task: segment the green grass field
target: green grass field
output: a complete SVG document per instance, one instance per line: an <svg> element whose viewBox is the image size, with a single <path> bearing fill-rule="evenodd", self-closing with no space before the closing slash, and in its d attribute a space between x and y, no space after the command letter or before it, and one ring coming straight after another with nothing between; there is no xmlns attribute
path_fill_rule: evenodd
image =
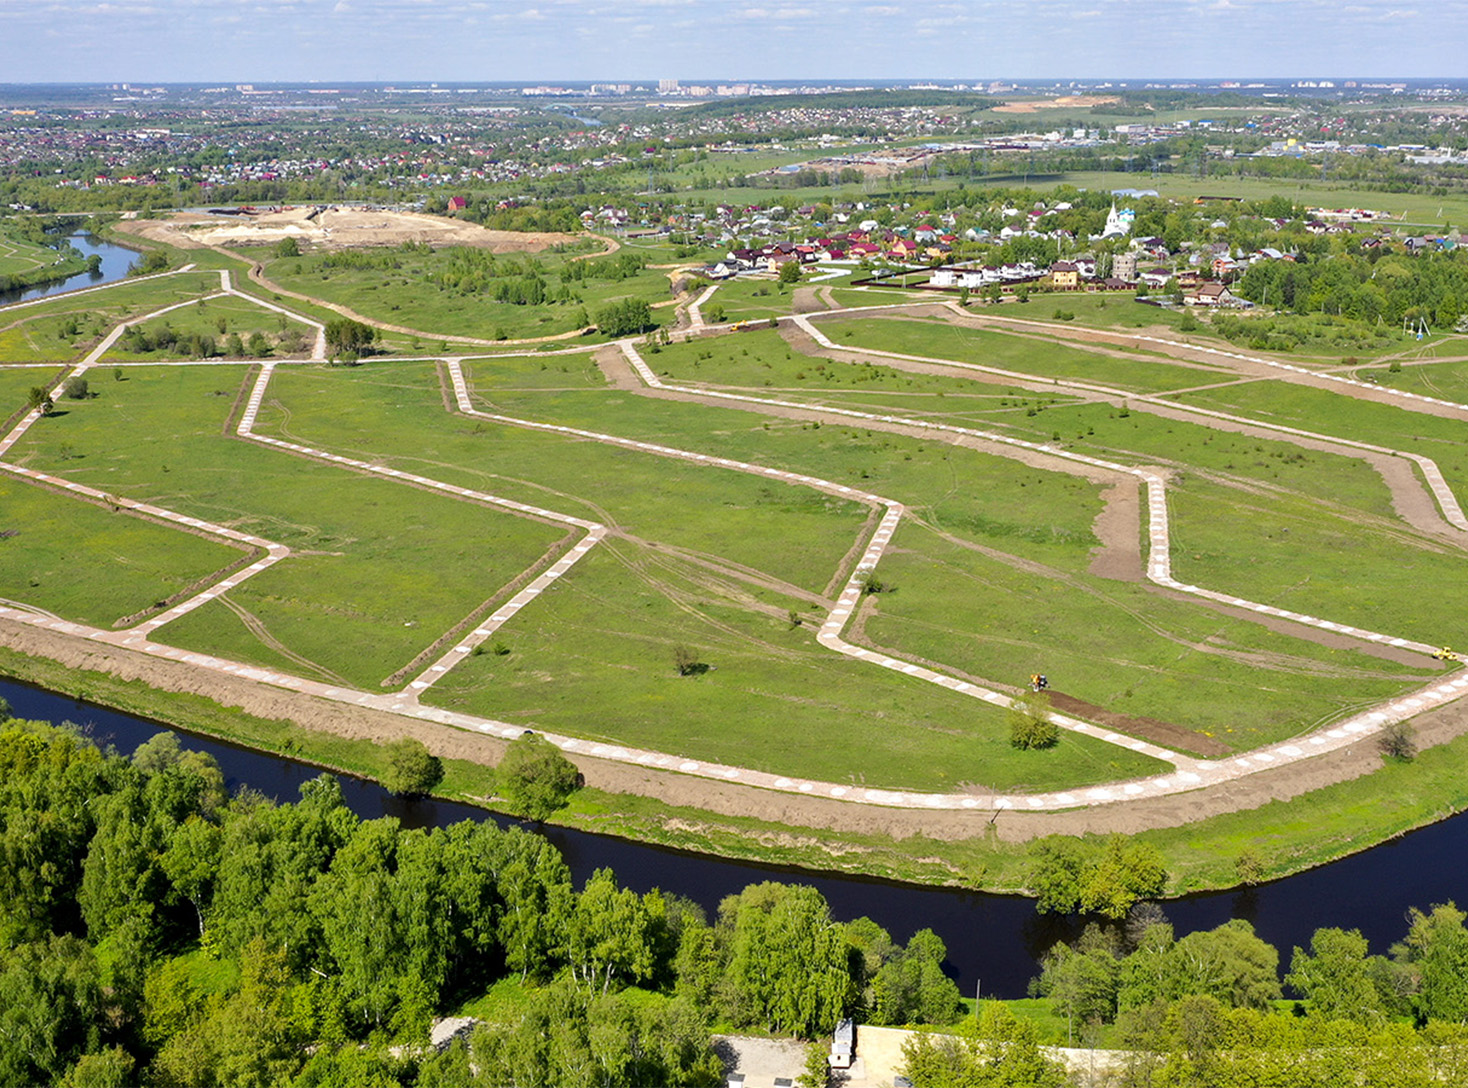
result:
<svg viewBox="0 0 1468 1088"><path fill-rule="evenodd" d="M350 369L298 364L277 369L256 425L259 432L607 524L613 535L495 636L509 653L476 653L439 681L428 702L558 732L811 778L931 790L1061 788L1153 773L1162 767L1119 747L1067 734L1055 751L1023 754L1009 747L1005 715L980 702L822 649L813 636L874 520L869 507L795 484L450 412L445 374L434 363L378 359ZM1116 712L1192 728L1239 751L1305 731L1418 685L1437 670L1322 646L1130 583L1090 575L1105 484L944 441L739 407L650 398L608 385L589 352L477 358L464 366L480 410L802 472L902 502L909 513L879 570L893 592L867 598L847 637L1014 690L1039 669L1062 691ZM862 317L821 323L837 343L971 362L1028 375L1031 387L804 357L772 329L701 339L645 355L651 367L678 383L982 427L1122 463L1170 467L1174 573L1182 581L1433 644L1458 642L1453 595L1413 590L1456 584L1459 554L1397 521L1384 482L1361 460L1238 435L1044 387L1047 380L1080 380L1429 454L1460 487L1468 462L1455 422L1135 350L1091 350L937 321ZM400 686L452 643L442 641L525 570L556 555L580 533L238 440L230 426L250 372L244 365L130 367L114 382L103 364L87 401L65 401L10 453L35 467L279 541L296 554L154 634L159 641L369 690ZM179 592L233 560L235 549L9 483L0 508L35 527L0 542L20 562L26 603L104 626ZM428 281L452 258L413 251L394 268L297 270L320 257L275 260L271 275L385 320L443 333L518 336L559 320L571 305L518 306L462 296ZM217 273L202 270L0 315L0 361L74 357L116 321L219 289ZM163 318L179 335L281 335L281 319L240 299L186 305ZM1098 324L1175 316L1128 300L1051 295L1001 313L1050 320L1057 306ZM792 293L748 280L715 293L731 321L789 311ZM1436 395L1468 385L1468 366L1450 357L1376 377ZM612 289L666 299L667 270L648 268L627 280L569 283L591 308ZM0 369L0 394L13 412L55 369ZM443 351L433 336L391 335L388 349L413 354ZM268 298L227 254L205 253L208 268L234 267L240 289ZM672 657L687 646L709 670L680 678ZM900 291L833 290L874 305L904 298ZM521 326L485 328L489 307L513 311ZM556 289L565 254L542 258L547 286ZM285 306L328 319L331 311L285 298ZM107 591L87 593L93 572L106 571Z"/></svg>
<svg viewBox="0 0 1468 1088"><path fill-rule="evenodd" d="M33 276L46 270L53 270L56 278L84 268L84 261L77 259L69 259L57 250L47 246L37 244L22 236L13 229L7 230L0 226L0 278Z"/></svg>
<svg viewBox="0 0 1468 1088"><path fill-rule="evenodd" d="M872 644L944 661L971 674L1020 682L1034 671L1048 674L1053 689L1132 716L1153 718L1194 730L1240 751L1293 736L1421 683L1432 672L1393 665L1357 653L1330 650L1182 602L1160 598L1144 586L1043 569L994 556L924 526L906 525L898 531L895 553L881 568L897 591L868 601L865 631Z"/></svg>
<svg viewBox="0 0 1468 1088"><path fill-rule="evenodd" d="M271 349L291 354L308 354L315 340L316 330L283 314L268 310L245 299L228 297L208 300L201 299L192 304L136 325L155 343L161 330L167 329L180 339L192 336L206 337L215 343L217 350L224 354L227 337L232 334L238 336L245 347L256 334L264 338ZM102 362L151 360L178 357L177 347L157 348L142 353L126 350L127 339L121 339L103 356ZM247 352L238 352L233 357L240 357Z"/></svg>
<svg viewBox="0 0 1468 1088"><path fill-rule="evenodd" d="M1050 752L1018 752L1010 747L1002 713L976 700L829 652L814 643L816 621L792 628L785 611L801 602L768 597L754 602L709 578L706 571L653 550L618 541L597 551L500 632L511 654L472 656L425 696L430 703L596 739L826 781L950 791L969 784L1008 789L1100 781L1165 770L1161 763L1089 738L1069 737ZM672 656L679 644L692 648L709 672L679 677Z"/></svg>
<svg viewBox="0 0 1468 1088"><path fill-rule="evenodd" d="M0 309L0 362L61 361L77 358L97 343L117 322L219 291L219 275L192 271L141 282L120 281L78 296L64 296L36 304Z"/></svg>
<svg viewBox="0 0 1468 1088"><path fill-rule="evenodd" d="M566 283L575 300L541 305L520 305L495 300L490 293L440 286L431 278L447 272L454 250L441 250L426 254L383 251L382 258L392 262L392 267L343 268L330 265L331 255L309 255L296 258L272 258L258 250L253 255L265 262L267 277L284 288L342 305L374 320L429 332L492 339L524 339L561 334L581 327L580 317L594 321L597 310L608 303L632 297L655 305L672 299L667 270L650 267L625 280L593 279ZM536 268L551 291L558 290L570 258L554 254L501 259ZM662 306L651 310L655 321L664 323L672 319L673 306Z"/></svg>
<svg viewBox="0 0 1468 1088"><path fill-rule="evenodd" d="M971 363L1043 377L1078 380L1145 394L1207 384L1232 376L1231 371L1202 364L1179 364L1149 361L1137 351L1124 356L1056 345L1008 333L959 327L937 319L867 319L820 322L817 327L836 344Z"/></svg>
<svg viewBox="0 0 1468 1088"><path fill-rule="evenodd" d="M443 407L437 373L429 364L381 364L344 370L296 367L278 376L272 390L287 412L261 417L260 430L350 455L601 522L633 536L719 563L746 567L811 593L824 590L869 515L866 507L803 487L588 441L449 414ZM605 392L592 398L614 412L619 402L640 398ZM485 409L512 412L513 404L496 401ZM527 369L536 374L539 360L526 359Z"/></svg>
<svg viewBox="0 0 1468 1088"><path fill-rule="evenodd" d="M565 537L559 528L302 459L226 436L223 425L245 376L244 367L137 369L93 400L68 404L68 414L31 430L15 452L32 466L285 543L298 553L237 587L227 598L247 615L224 614L224 604L209 606L156 633L157 640L270 665L280 664L283 645L307 676L336 676L371 691Z"/></svg>
<svg viewBox="0 0 1468 1088"><path fill-rule="evenodd" d="M7 474L0 474L0 534L12 534L0 540L0 565L6 570L2 595L71 620L105 628L165 601L241 558L245 551L171 527L55 492ZM42 420L41 426L61 425L64 419ZM73 461L60 466L63 471L80 463Z"/></svg>
<svg viewBox="0 0 1468 1088"><path fill-rule="evenodd" d="M1276 381L1261 381L1180 394L1175 398L1181 403L1214 409L1319 433L1348 438L1434 459L1461 503L1468 504L1468 434L1460 421L1413 411L1396 405L1363 400L1341 393ZM1443 364L1455 375L1463 371L1462 364ZM1426 394L1439 397L1440 391Z"/></svg>

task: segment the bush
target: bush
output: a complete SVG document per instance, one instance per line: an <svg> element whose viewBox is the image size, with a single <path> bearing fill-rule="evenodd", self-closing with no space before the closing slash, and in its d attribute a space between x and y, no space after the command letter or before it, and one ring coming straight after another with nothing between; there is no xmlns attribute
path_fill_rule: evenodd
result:
<svg viewBox="0 0 1468 1088"><path fill-rule="evenodd" d="M1023 750L1045 749L1057 745L1060 734L1059 727L1048 718L1051 712L1049 699L1042 693L1032 693L1013 704L1009 712L1010 742L1013 747Z"/></svg>
<svg viewBox="0 0 1468 1088"><path fill-rule="evenodd" d="M444 774L442 762L430 753L422 742L406 737L387 745L388 765L382 780L382 785L397 796L413 797L425 795L441 782Z"/></svg>
<svg viewBox="0 0 1468 1088"><path fill-rule="evenodd" d="M90 396L89 385L86 378L78 376L68 377L63 386L63 395L69 399L78 400L84 400Z"/></svg>
<svg viewBox="0 0 1468 1088"><path fill-rule="evenodd" d="M1378 739L1378 746L1384 757L1405 761L1413 759L1417 750L1416 746L1415 731L1411 725L1406 722L1392 722L1383 727Z"/></svg>

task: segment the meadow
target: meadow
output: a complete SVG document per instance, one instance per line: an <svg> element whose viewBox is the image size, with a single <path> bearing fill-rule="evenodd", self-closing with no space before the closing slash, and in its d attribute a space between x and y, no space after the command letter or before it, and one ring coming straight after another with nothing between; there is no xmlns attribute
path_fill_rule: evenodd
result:
<svg viewBox="0 0 1468 1088"><path fill-rule="evenodd" d="M319 253L293 257L273 257L269 251L251 251L251 255L263 261L267 278L284 288L347 307L374 320L428 332L491 339L527 339L564 334L594 322L598 308L618 300L635 299L649 303L654 320L660 325L672 319L673 307L654 305L672 300L668 270L649 266L623 278L572 278L578 256L590 263L615 261L617 257L588 257L584 254L509 255L494 259L494 273L481 283L475 276L484 270L476 266L466 272L454 262L466 260L463 254L485 252L450 249L424 251L416 248L341 254ZM496 300L494 292L502 284L514 284L531 277L540 281L547 297L538 305Z"/></svg>
<svg viewBox="0 0 1468 1088"><path fill-rule="evenodd" d="M426 703L567 734L836 782L937 790L1062 788L1161 772L1163 766L1117 746L1070 734L1051 752L1012 749L1004 713L976 700L829 652L814 637L876 519L872 507L807 487L450 410L442 364L379 358L351 368L297 363L276 368L255 426L258 432L604 524L609 537L426 693ZM1137 583L1091 574L1110 483L938 438L749 405L651 397L609 385L590 352L473 358L462 365L478 412L645 441L823 478L902 503L908 512L846 637L1012 692L1043 670L1056 690L1118 714L1170 724L1236 751L1293 736L1416 686L1439 670L1306 640ZM1364 461L1164 417L1122 398L1067 393L1064 381L1079 380L1429 454L1459 487L1468 465L1454 422L1139 350L1093 349L929 319L854 317L820 323L837 344L972 362L1026 376L988 379L817 359L764 328L645 350L651 367L680 384L974 426L1125 464L1168 468L1174 573L1182 581L1434 644L1454 641L1451 594L1413 594L1416 586L1454 584L1461 560L1450 547L1400 524L1383 480ZM371 691L401 687L524 575L559 556L581 532L250 443L232 433L253 370L243 365L109 367L93 371L91 398L63 403L10 452L31 466L286 543L294 555L152 635L158 641ZM102 626L164 600L239 558L237 549L3 480L5 504L37 527L0 542L26 569L26 603ZM526 305L492 301L496 277L468 293L444 285L453 256L414 249L331 263L322 254L269 259L272 279L424 333L388 335L390 352L447 352L434 334L533 336L618 291L656 303L668 298L668 269L647 267L618 280L565 278L571 253L535 258L547 288L581 298ZM219 289L218 268L230 267L240 290L269 299L230 255L203 251L197 271L0 315L0 359L73 358L115 321ZM306 327L234 298L186 305L153 322L183 336L307 334ZM1175 316L1119 297L1049 296L997 312L1051 321L1055 308L1091 308L1076 321L1165 324ZM789 313L794 293L766 281L734 281L712 296L732 321ZM1464 364L1451 359L1372 374L1440 392L1464 382ZM56 369L0 369L7 416ZM902 292L834 287L820 292L876 306L905 298ZM327 308L280 299L304 315L330 320ZM84 572L106 571L106 590L88 594ZM679 676L680 647L702 667Z"/></svg>
<svg viewBox="0 0 1468 1088"><path fill-rule="evenodd" d="M214 602L155 632L156 640L275 667L287 662L313 678L338 679L372 691L566 537L565 530L300 458L231 437L224 427L247 373L243 366L131 368L128 381L107 384L101 397L68 404L66 415L41 421L11 453L33 467L290 545L295 555L246 581L227 594L230 605Z"/></svg>
<svg viewBox="0 0 1468 1088"><path fill-rule="evenodd" d="M816 323L835 344L964 362L1050 378L1082 381L1145 394L1207 384L1232 375L1232 371L1199 363L1152 362L1140 351L1112 354L1069 347L1006 332L962 327L940 319L883 318L844 319Z"/></svg>

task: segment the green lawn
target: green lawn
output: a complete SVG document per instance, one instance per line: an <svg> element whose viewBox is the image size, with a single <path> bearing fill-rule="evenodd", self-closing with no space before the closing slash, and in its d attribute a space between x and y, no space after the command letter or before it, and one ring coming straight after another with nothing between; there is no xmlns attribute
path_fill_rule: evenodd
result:
<svg viewBox="0 0 1468 1088"><path fill-rule="evenodd" d="M1020 752L1010 747L1003 713L974 699L833 653L814 642L818 617L792 628L785 612L801 603L723 585L700 568L644 546L618 540L603 545L500 631L511 654L471 656L424 696L431 703L569 734L780 773L875 786L953 791L967 783L1005 789L1076 785L1163 771L1166 766L1113 745L1078 737L1047 752ZM710 670L700 675L678 676L673 650L687 645Z"/></svg>
<svg viewBox="0 0 1468 1088"><path fill-rule="evenodd" d="M277 452L225 435L224 423L245 376L244 367L132 369L128 381L106 385L102 397L68 404L68 414L32 430L12 454L44 470L285 543L297 554L240 585L227 597L258 624L250 639L241 638L242 619L214 604L156 632L158 640L271 665L281 664L279 645L301 658L296 670L314 676L336 676L370 690L406 664L567 535L562 529Z"/></svg>

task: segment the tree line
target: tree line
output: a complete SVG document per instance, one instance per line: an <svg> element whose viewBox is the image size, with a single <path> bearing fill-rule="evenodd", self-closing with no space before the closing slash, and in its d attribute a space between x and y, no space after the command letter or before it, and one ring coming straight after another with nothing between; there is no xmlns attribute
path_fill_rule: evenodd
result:
<svg viewBox="0 0 1468 1088"><path fill-rule="evenodd" d="M902 947L870 919L836 923L824 898L812 888L765 882L726 898L711 919L697 903L656 889L638 894L602 868L577 889L561 854L537 833L469 821L433 830L404 829L395 819L361 820L345 806L338 780L325 774L303 785L298 802L277 803L246 788L229 795L215 760L162 733L127 758L98 747L74 728L10 719L0 725L0 1083L215 1085L367 1083L471 1084L461 1065L472 1055L479 1084L718 1084L722 1067L710 1047L712 1026L819 1036L853 1012L874 1023L951 1022L960 1014L958 990L941 970L947 949L927 930ZM514 1018L486 1023L466 1046L435 1056L423 1048L430 1020L506 981L525 994ZM515 750L522 765L545 760L533 740ZM522 791L551 777L542 767L522 776Z"/></svg>

